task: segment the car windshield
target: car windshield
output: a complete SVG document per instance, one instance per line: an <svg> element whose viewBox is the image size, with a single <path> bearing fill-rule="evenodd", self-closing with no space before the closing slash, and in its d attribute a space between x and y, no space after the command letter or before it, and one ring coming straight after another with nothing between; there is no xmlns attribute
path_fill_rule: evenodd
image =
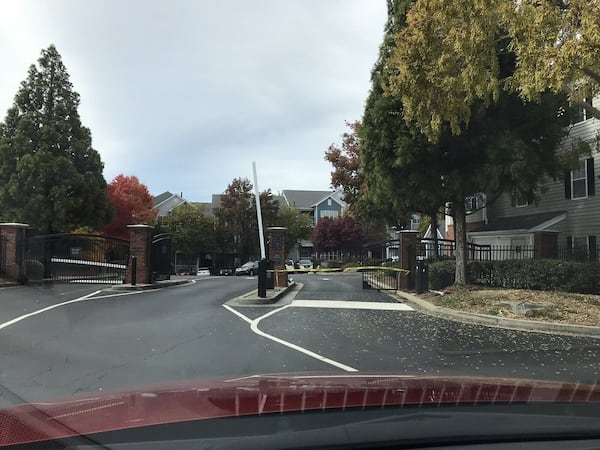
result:
<svg viewBox="0 0 600 450"><path fill-rule="evenodd" d="M585 0L328 0L219 0L0 0L0 446L109 432L138 427L154 427L145 439L163 442L178 438L175 423L245 416L241 421L213 428L234 442L248 430L261 434L248 447L283 446L345 447L343 439L384 439L402 421L410 433L437 439L447 432L464 444L494 431L496 411L519 429L508 437L525 436L539 424L528 413L570 418L565 427L581 436L600 436L597 385L600 379L600 198L595 189L600 173L600 2ZM446 422L426 411L442 406L469 414ZM403 415L412 407L421 422L411 427ZM284 445L269 434L299 433ZM574 424L584 403L586 419Z"/></svg>

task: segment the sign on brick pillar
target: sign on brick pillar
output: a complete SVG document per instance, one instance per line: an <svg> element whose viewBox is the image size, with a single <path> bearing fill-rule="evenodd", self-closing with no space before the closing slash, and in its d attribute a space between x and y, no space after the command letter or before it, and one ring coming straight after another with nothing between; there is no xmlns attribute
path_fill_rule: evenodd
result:
<svg viewBox="0 0 600 450"><path fill-rule="evenodd" d="M136 284L150 284L150 236L153 226L140 224L138 225L128 225L130 232L130 237L129 262L127 270L126 283L132 283L132 258L136 257Z"/></svg>
<svg viewBox="0 0 600 450"><path fill-rule="evenodd" d="M413 289L415 280L414 272L415 274L417 247L417 231L401 231L399 234L399 250L400 248L399 262L401 268L409 271L408 275L401 275L400 282L399 289Z"/></svg>
<svg viewBox="0 0 600 450"><path fill-rule="evenodd" d="M5 264L5 279L12 281L26 282L27 277L25 259L25 233L29 225L20 223L2 223L0 226L0 236L5 239L4 244L6 247L5 255L6 259Z"/></svg>
<svg viewBox="0 0 600 450"><path fill-rule="evenodd" d="M269 259L272 263L275 270L281 270L285 269L285 260L286 256L285 241L285 235L288 228L282 227L268 227L267 231L269 238L269 250L268 255ZM288 276L287 272L276 272L275 285L277 287L287 287L288 283Z"/></svg>

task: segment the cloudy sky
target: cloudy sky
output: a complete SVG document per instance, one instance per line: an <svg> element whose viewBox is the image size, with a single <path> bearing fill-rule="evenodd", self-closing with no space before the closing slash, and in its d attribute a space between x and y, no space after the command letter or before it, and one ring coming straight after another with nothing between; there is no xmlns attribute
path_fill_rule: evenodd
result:
<svg viewBox="0 0 600 450"><path fill-rule="evenodd" d="M323 158L325 150L346 130L344 122L360 119L370 85L369 76L381 42L386 15L386 0L0 0L0 115L4 117L29 66L36 61L42 48L55 44L69 72L76 91L81 95L80 113L84 124L91 129L94 147L102 154L107 182L120 173L138 176L154 196L167 190L184 195L189 201L208 201L213 193L222 193L234 177L252 177L252 160L257 163L259 189L329 189L331 167Z"/></svg>

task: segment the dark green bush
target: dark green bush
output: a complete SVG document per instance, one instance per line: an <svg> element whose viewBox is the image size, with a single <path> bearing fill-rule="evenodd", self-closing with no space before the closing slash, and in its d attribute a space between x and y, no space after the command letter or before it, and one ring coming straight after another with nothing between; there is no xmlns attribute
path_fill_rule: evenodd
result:
<svg viewBox="0 0 600 450"><path fill-rule="evenodd" d="M519 260L469 262L467 269L467 278L470 283L495 287L555 291L562 291L582 293L598 293L600 281L600 265L596 263L591 263L542 259L525 259ZM455 266L454 261L439 261L429 265L429 280L431 289L439 289L450 285L454 283Z"/></svg>
<svg viewBox="0 0 600 450"><path fill-rule="evenodd" d="M433 289L440 289L452 285L455 279L455 261L451 260L444 261L438 261L430 264L428 277L429 281L429 287Z"/></svg>

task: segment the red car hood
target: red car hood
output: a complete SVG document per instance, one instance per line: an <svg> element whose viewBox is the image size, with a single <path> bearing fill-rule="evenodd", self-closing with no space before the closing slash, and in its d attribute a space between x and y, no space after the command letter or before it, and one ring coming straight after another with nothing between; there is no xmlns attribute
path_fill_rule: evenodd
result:
<svg viewBox="0 0 600 450"><path fill-rule="evenodd" d="M0 411L0 445L19 444L152 425L212 418L340 408L398 406L406 405L435 406L445 404L497 404L551 402L600 402L600 386L516 379L464 377L419 377L400 375L331 375L283 374L279 375L261 375L232 379L192 381L103 393L83 395L52 401L20 405Z"/></svg>

